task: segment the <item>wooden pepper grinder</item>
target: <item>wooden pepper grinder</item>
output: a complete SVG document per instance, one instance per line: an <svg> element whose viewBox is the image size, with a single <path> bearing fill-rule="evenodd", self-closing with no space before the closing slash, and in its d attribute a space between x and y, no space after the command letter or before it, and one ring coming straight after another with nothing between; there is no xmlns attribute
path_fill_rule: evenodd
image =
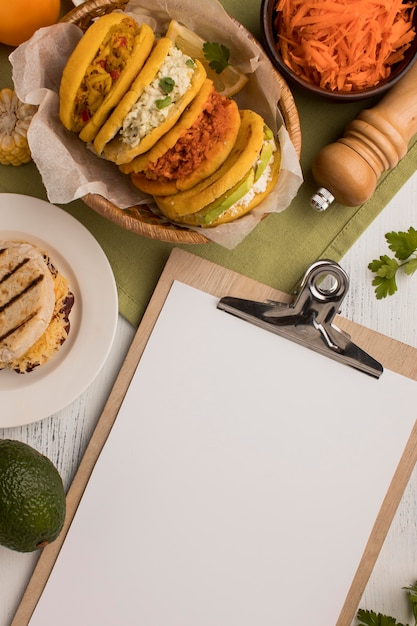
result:
<svg viewBox="0 0 417 626"><path fill-rule="evenodd" d="M345 206L357 206L362 204L372 196L380 176L383 172L393 169L407 153L409 141L417 131L417 61L410 69L387 93L375 107L364 110L347 126L343 137L336 142L328 145L321 149L315 158L312 167L313 176L320 187L311 199L312 206L319 211L326 210L334 200Z"/></svg>

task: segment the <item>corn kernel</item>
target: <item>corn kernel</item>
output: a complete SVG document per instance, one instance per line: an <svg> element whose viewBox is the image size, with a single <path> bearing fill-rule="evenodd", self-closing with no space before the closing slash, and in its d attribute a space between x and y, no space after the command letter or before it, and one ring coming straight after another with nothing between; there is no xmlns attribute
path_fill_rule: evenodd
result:
<svg viewBox="0 0 417 626"><path fill-rule="evenodd" d="M4 165L9 165L18 166L31 160L31 154L27 138L27 134L30 123L38 107L21 102L14 91L8 88L3 88L0 92L0 163Z"/></svg>

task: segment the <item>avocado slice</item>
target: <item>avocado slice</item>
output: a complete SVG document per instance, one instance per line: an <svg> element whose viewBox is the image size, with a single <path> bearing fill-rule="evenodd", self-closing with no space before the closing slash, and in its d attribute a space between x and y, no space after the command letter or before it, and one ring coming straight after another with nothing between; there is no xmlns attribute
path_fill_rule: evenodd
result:
<svg viewBox="0 0 417 626"><path fill-rule="evenodd" d="M246 195L250 189L254 182L255 175L253 167L251 168L244 178L235 185L216 200L194 215L196 225L207 226L216 219L224 212Z"/></svg>
<svg viewBox="0 0 417 626"><path fill-rule="evenodd" d="M256 165L254 183L261 177L265 170L272 156L273 152L273 148L272 143L268 142L264 143L260 153L260 155Z"/></svg>

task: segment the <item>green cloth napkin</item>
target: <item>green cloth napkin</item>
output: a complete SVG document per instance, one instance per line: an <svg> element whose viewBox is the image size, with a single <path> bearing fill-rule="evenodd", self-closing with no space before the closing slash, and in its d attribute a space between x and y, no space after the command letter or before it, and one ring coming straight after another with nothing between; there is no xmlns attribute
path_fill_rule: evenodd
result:
<svg viewBox="0 0 417 626"><path fill-rule="evenodd" d="M308 266L318 258L328 258L339 261L346 252L416 169L417 157L417 136L411 142L408 154L393 170L382 177L372 198L360 207L350 208L334 205L325 213L318 213L310 207L309 201L317 186L311 176L311 162L320 148L340 137L346 125L365 104L334 104L309 96L295 89L293 93L299 114L302 134L301 164L305 180L291 206L281 214L272 214L265 220L234 250L228 250L214 243L180 246L193 253L286 292L291 292L299 282ZM81 201L76 201L62 207L85 225L98 241L107 255L113 269L118 289L120 311L134 326L138 325L172 248L172 244L149 239L126 231L97 214ZM47 200L46 193L40 177L33 162L19 167L0 166L0 192L26 194ZM260 39L260 0L222 0L226 10ZM12 87L11 68L7 57L13 49L0 45L0 87ZM63 13L73 7L69 0L62 0ZM366 108L373 105L373 101L366 101Z"/></svg>

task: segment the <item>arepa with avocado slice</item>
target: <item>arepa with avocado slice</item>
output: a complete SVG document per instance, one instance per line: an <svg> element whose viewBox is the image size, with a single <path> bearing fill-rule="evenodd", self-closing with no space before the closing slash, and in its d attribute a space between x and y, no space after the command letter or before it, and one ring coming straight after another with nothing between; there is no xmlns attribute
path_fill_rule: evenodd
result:
<svg viewBox="0 0 417 626"><path fill-rule="evenodd" d="M205 227L211 227L234 220L249 212L269 194L277 182L280 166L280 149L272 133L260 115L250 110L240 110L241 124L235 144L227 159L213 174L190 189L171 196L154 196L154 200L162 214L172 221L182 224Z"/></svg>

